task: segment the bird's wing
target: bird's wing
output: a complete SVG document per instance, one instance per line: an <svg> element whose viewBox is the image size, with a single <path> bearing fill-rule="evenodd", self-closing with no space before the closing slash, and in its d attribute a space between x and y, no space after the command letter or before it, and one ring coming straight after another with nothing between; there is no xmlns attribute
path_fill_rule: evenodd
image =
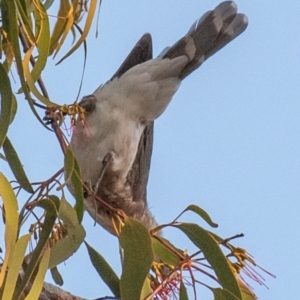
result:
<svg viewBox="0 0 300 300"><path fill-rule="evenodd" d="M147 185L149 174L150 166L153 144L153 134L154 122L150 122L144 130L140 140L137 153L133 164L131 170L127 176L130 176L127 181L131 183L132 197L132 201L142 201L147 202L147 198L146 193ZM111 80L115 79L116 77L120 77L130 69L135 66L151 59L152 59L152 39L150 34L146 32L140 39L133 48L120 67L112 77Z"/></svg>
<svg viewBox="0 0 300 300"><path fill-rule="evenodd" d="M120 77L130 69L135 66L151 59L152 59L152 39L150 34L149 33L145 33L136 44L126 58L122 64L113 76L112 75L111 81L117 77Z"/></svg>

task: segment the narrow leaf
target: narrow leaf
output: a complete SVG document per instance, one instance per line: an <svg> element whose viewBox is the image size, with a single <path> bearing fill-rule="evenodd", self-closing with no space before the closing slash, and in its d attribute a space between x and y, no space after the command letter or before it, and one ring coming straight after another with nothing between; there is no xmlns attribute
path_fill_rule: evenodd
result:
<svg viewBox="0 0 300 300"><path fill-rule="evenodd" d="M3 145L7 132L11 119L12 112L13 106L12 93L9 79L5 70L2 64L0 64L0 99L1 103L0 116L0 147Z"/></svg>
<svg viewBox="0 0 300 300"><path fill-rule="evenodd" d="M214 300L227 300L227 296L231 296L233 295L229 293L225 290L220 288L210 288L212 291L214 295ZM241 300L242 299L234 298L237 300Z"/></svg>
<svg viewBox="0 0 300 300"><path fill-rule="evenodd" d="M59 217L62 221L68 232L67 236L63 239L58 241L51 249L51 253L49 265L49 268L52 268L59 264L67 259L77 251L79 247L82 243L85 237L85 231L82 225L78 221L77 215L75 209L63 198L61 201L59 212Z"/></svg>
<svg viewBox="0 0 300 300"><path fill-rule="evenodd" d="M54 1L55 0L46 0L44 4L45 9L48 10L52 5ZM63 0L62 2L64 2Z"/></svg>
<svg viewBox="0 0 300 300"><path fill-rule="evenodd" d="M79 247L82 243L84 239L86 234L84 229L82 225L80 224L72 228L73 229L68 229L68 236L63 239L58 241L51 249L51 255L49 264L49 268L52 268L65 261L66 260L77 251Z"/></svg>
<svg viewBox="0 0 300 300"><path fill-rule="evenodd" d="M180 284L179 295L179 300L186 300L190 299L188 297L187 290L182 280L181 280Z"/></svg>
<svg viewBox="0 0 300 300"><path fill-rule="evenodd" d="M208 231L202 228L196 224L188 223L183 223L175 226L185 233L194 244L202 250L205 257L212 267L216 274L222 287L232 293L235 297L229 297L228 300L231 299L237 300L235 298L242 299L241 291L240 291L236 277L234 275L227 259L222 252L218 244Z"/></svg>
<svg viewBox="0 0 300 300"><path fill-rule="evenodd" d="M42 254L45 246L47 242L57 216L57 212L56 207L51 200L47 199L48 200L40 200L37 205L45 209L46 213L42 231L41 232L40 237L35 249L32 253L32 256L30 261L22 278L22 280L15 291L14 295L14 299L18 300L21 299L23 293L26 286L32 277L37 268Z"/></svg>
<svg viewBox="0 0 300 300"><path fill-rule="evenodd" d="M67 201L64 197L63 197L60 202L59 212L58 217L64 222L64 226L65 225L69 228L77 226L79 223L77 215L75 210Z"/></svg>
<svg viewBox="0 0 300 300"><path fill-rule="evenodd" d="M48 129L48 128L44 123L37 112L33 104L33 100L30 93L25 79L24 74L22 59L19 41L19 22L17 18L16 6L15 1L7 0L2 0L1 2L2 8L4 12L6 21L4 25L8 32L8 39L10 43L13 50L14 58L17 68L19 78L21 82L22 90L24 92L26 100L27 100L30 107L32 111L36 117L43 126Z"/></svg>
<svg viewBox="0 0 300 300"><path fill-rule="evenodd" d="M8 300L12 299L12 297L13 293L16 288L16 285L18 277L20 273L21 266L25 256L25 252L29 241L31 236L32 235L28 234L23 236L17 241L12 254L9 259L8 267L8 271L7 278L5 282L5 286L2 299L4 300L8 299Z"/></svg>
<svg viewBox="0 0 300 300"><path fill-rule="evenodd" d="M248 286L240 280L238 280L238 282L241 292L242 292L243 300L256 300L257 298L254 293L250 290Z"/></svg>
<svg viewBox="0 0 300 300"><path fill-rule="evenodd" d="M230 299L241 300L257 300L257 297L251 293L244 293L243 290L241 290L242 294L242 298L235 297L232 293L225 289L217 288L210 288L212 291L214 295L214 299L217 300L225 300Z"/></svg>
<svg viewBox="0 0 300 300"><path fill-rule="evenodd" d="M31 25L29 21L28 14L26 9L26 5L25 1L16 1L16 3L18 10L19 16L21 20L22 25L22 30L23 30L26 37L31 45L35 44L35 39L34 35L32 31Z"/></svg>
<svg viewBox="0 0 300 300"><path fill-rule="evenodd" d="M67 54L63 56L57 64L61 63L64 59L71 55L74 51L76 51L79 47L85 40L88 34L93 20L97 5L97 0L91 0L90 3L89 10L88 8L88 13L82 35L81 36L74 46L69 50Z"/></svg>
<svg viewBox="0 0 300 300"><path fill-rule="evenodd" d="M151 292L152 294L151 281L149 277L146 277L146 278L143 285L141 293L140 299L146 299L149 294L150 296Z"/></svg>
<svg viewBox="0 0 300 300"><path fill-rule="evenodd" d="M47 98L41 94L38 90L35 85L34 79L29 69L30 58L34 49L34 47L31 47L26 53L23 60L24 76L25 74L26 81L31 92L43 103L48 106L56 106L58 105L52 102Z"/></svg>
<svg viewBox="0 0 300 300"><path fill-rule="evenodd" d="M46 273L48 266L50 255L50 248L49 248L44 252L39 265L38 267L38 271L29 293L28 294L25 299L26 300L34 300L39 299L43 286Z"/></svg>
<svg viewBox="0 0 300 300"><path fill-rule="evenodd" d="M27 87L24 75L22 60L21 52L19 42L19 23L17 17L16 6L15 1L7 0L3 0L2 2L3 6L5 6L7 16L8 24L6 25L8 29L8 37L9 41L12 45L13 51L15 56L15 60L18 72L19 77L21 82L22 88L25 94L26 98L29 102L31 106L32 110L33 109L32 100Z"/></svg>
<svg viewBox="0 0 300 300"><path fill-rule="evenodd" d="M59 212L61 201L56 195L49 195L48 197L50 202L54 205L55 213L57 216L59 213Z"/></svg>
<svg viewBox="0 0 300 300"><path fill-rule="evenodd" d="M206 211L199 207L195 205L190 205L175 219L177 220L183 213L187 211L191 211L197 214L202 218L211 226L215 228L218 227L218 224L214 223Z"/></svg>
<svg viewBox="0 0 300 300"><path fill-rule="evenodd" d="M179 257L161 242L154 237L151 237L153 253L157 256L159 257L159 259L170 266L175 266L177 265L179 261ZM167 240L166 243L168 243L171 248L173 248L173 247ZM176 250L175 246L174 249Z"/></svg>
<svg viewBox="0 0 300 300"><path fill-rule="evenodd" d="M25 190L30 193L34 193L31 185L26 175L17 153L11 143L7 136L6 138L3 147L4 153L11 169L14 175L18 182L22 187Z"/></svg>
<svg viewBox="0 0 300 300"><path fill-rule="evenodd" d="M57 16L58 16L52 33L50 45L49 54L52 54L57 47L59 39L60 39L64 31L67 21L67 16L69 12L70 8L70 5L68 1L60 1L60 5ZM45 5L46 7L46 2Z"/></svg>
<svg viewBox="0 0 300 300"><path fill-rule="evenodd" d="M0 288L2 285L4 280L9 259L10 256L13 252L17 238L18 226L18 207L17 200L15 196L14 192L10 184L4 175L0 171L0 195L1 195L5 210L5 216L6 220L5 229L5 249L6 249L0 272Z"/></svg>
<svg viewBox="0 0 300 300"><path fill-rule="evenodd" d="M114 296L119 297L120 297L120 281L118 277L114 271L101 254L99 253L86 242L84 242L87 248L90 259L95 269L99 275L109 288L114 295Z"/></svg>
<svg viewBox="0 0 300 300"><path fill-rule="evenodd" d="M31 75L34 82L38 79L46 64L48 56L50 43L50 33L49 18L45 9L41 1L36 1L35 4L36 6L34 11L34 15L36 24L40 29L36 38L36 43L38 50L39 54L32 70Z"/></svg>
<svg viewBox="0 0 300 300"><path fill-rule="evenodd" d="M153 255L150 235L146 227L136 220L129 218L125 218L125 224L119 237L120 244L124 251L124 255L123 270L120 283L121 299L124 300L140 299L142 287L151 267L153 260Z"/></svg>
<svg viewBox="0 0 300 300"><path fill-rule="evenodd" d="M57 285L62 286L64 282L63 283L63 279L60 273L59 272L57 267L54 267L50 269L51 275L54 281Z"/></svg>
<svg viewBox="0 0 300 300"><path fill-rule="evenodd" d="M57 44L56 49L54 50L56 50L53 56L55 59L55 57L59 51L65 40L72 27L74 20L73 11L73 7L72 4L69 8L69 9L66 16L66 22L64 25L64 29L61 37ZM59 61L60 62L56 64L58 64L61 62Z"/></svg>
<svg viewBox="0 0 300 300"><path fill-rule="evenodd" d="M83 218L84 208L83 186L82 185L80 170L79 166L71 150L68 148L65 155L65 162L64 162L66 174L66 181L70 180L72 184L74 189L74 193L73 194L76 200L75 207L79 223L81 223Z"/></svg>
<svg viewBox="0 0 300 300"><path fill-rule="evenodd" d="M16 98L14 94L12 94L12 103L11 110L10 123L12 123L16 114L17 110L17 102Z"/></svg>

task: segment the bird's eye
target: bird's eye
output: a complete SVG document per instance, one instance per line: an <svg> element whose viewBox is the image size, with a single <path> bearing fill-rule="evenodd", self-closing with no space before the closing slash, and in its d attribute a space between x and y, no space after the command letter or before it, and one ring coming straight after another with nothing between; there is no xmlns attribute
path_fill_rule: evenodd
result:
<svg viewBox="0 0 300 300"><path fill-rule="evenodd" d="M95 96L93 95L89 95L84 97L83 98L79 103L79 105L83 108L84 108L87 113L90 113L94 111L96 107L96 102L97 100Z"/></svg>

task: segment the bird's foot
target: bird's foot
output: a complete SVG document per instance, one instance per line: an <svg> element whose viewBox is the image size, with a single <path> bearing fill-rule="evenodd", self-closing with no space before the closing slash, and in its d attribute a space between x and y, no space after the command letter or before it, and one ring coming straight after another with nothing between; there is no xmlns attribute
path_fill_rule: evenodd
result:
<svg viewBox="0 0 300 300"><path fill-rule="evenodd" d="M107 153L102 161L102 168L100 172L99 177L93 190L94 190L94 193L97 193L99 186L105 173L105 172L110 164L113 163L114 160L116 156L115 152L111 151Z"/></svg>

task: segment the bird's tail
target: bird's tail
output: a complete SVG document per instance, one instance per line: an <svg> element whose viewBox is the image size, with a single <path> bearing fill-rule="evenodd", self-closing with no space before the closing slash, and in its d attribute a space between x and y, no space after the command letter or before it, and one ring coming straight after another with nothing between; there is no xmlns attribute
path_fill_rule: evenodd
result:
<svg viewBox="0 0 300 300"><path fill-rule="evenodd" d="M167 58L171 59L179 56L186 55L189 59L189 61L178 76L182 80L196 69L209 57L218 51L238 36L247 28L248 20L246 15L237 13L237 5L232 1L224 1L218 5L215 9L206 13L192 25L187 34L171 47L165 49L163 53L161 54L162 58Z"/></svg>

